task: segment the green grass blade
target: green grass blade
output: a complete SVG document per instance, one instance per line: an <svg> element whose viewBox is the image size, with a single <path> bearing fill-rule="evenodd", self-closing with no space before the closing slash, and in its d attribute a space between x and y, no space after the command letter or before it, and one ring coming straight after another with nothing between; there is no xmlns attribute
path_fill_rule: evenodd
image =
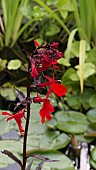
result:
<svg viewBox="0 0 96 170"><path fill-rule="evenodd" d="M80 79L80 84L81 92L83 92L84 83L83 76L83 67L85 59L85 51L86 41L85 40L81 40L80 42L79 55L79 65Z"/></svg>
<svg viewBox="0 0 96 170"><path fill-rule="evenodd" d="M12 36L13 40L16 39L18 31L19 30L22 23L23 15L21 11L22 6L26 5L28 1L29 0L21 0L21 1L20 5L18 9L18 13L15 19L14 27L14 31Z"/></svg>
<svg viewBox="0 0 96 170"><path fill-rule="evenodd" d="M7 5L6 7L7 3L6 5L6 0L1 0L1 3L3 11L4 21L5 26L6 28L7 18Z"/></svg>

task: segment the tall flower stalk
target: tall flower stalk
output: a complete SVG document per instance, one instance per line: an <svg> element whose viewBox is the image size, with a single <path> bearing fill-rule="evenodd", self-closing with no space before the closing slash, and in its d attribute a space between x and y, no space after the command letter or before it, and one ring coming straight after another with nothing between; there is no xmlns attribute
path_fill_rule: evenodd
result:
<svg viewBox="0 0 96 170"><path fill-rule="evenodd" d="M57 60L62 57L62 52L57 51L58 43L54 42L54 43L42 46L35 40L34 42L37 48L34 51L29 57L29 61L28 68L25 67L25 68L27 72L27 96L26 96L20 91L16 88L15 87L15 91L20 101L16 106L15 109L18 107L18 110L20 104L24 105L24 108L18 112L14 114L13 115L5 111L1 113L4 114L2 115L8 116L6 120L7 121L14 119L16 122L19 128L21 135L25 136L24 137L23 146L23 160L22 162L9 151L5 150L1 153L5 154L15 161L21 166L21 170L30 170L31 166L31 164L26 167L27 157L26 150L27 144L28 130L30 118L30 105L32 102L37 103L43 103L42 107L39 112L41 119L42 124L44 124L46 120L46 118L49 122L52 118L52 112L54 112L54 108L50 102L49 97L51 93L55 93L57 96L61 97L65 95L67 90L65 86L59 83L58 80L55 80L54 72L54 68L58 68L57 64ZM30 96L30 91L32 87L34 87L38 89L42 88L49 87L49 88L45 97L46 98L42 98L37 92L37 96L32 98ZM50 67L52 67L52 78L46 76L44 72ZM23 130L22 123L22 118L24 118L26 119L25 127ZM45 161L46 161L45 157L42 164L43 167L44 160ZM27 110L27 114L25 118L25 114L25 113ZM32 85L31 83L31 78L33 81ZM45 82L46 78L49 81ZM48 159L49 163L51 160L49 161ZM42 77L41 79L39 78ZM42 159L44 158L39 158Z"/></svg>
<svg viewBox="0 0 96 170"><path fill-rule="evenodd" d="M22 170L25 170L26 166L26 157L27 159L26 153L26 149L27 141L28 131L30 116L30 103L31 102L27 103L27 115L26 120L25 131L24 136L23 149L23 161ZM30 97L30 63L29 61L28 71L27 75L28 73L27 80L27 99L31 98Z"/></svg>

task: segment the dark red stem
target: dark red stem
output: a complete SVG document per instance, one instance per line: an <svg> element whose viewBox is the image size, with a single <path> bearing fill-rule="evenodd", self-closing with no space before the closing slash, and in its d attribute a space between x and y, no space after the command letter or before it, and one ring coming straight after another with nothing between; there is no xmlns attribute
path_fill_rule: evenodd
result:
<svg viewBox="0 0 96 170"><path fill-rule="evenodd" d="M27 141L28 129L29 125L30 113L30 103L27 103L27 115L26 120L25 131L24 135L23 148L23 163L22 170L25 170L26 168L26 151ZM30 62L29 64L28 71L27 84L27 98L31 97L30 96Z"/></svg>

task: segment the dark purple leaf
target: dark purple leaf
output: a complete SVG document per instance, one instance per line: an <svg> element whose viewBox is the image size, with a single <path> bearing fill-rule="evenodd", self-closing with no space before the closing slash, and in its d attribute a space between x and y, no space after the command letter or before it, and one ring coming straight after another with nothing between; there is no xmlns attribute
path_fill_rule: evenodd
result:
<svg viewBox="0 0 96 170"><path fill-rule="evenodd" d="M27 166L26 170L31 170L32 162Z"/></svg>
<svg viewBox="0 0 96 170"><path fill-rule="evenodd" d="M17 96L21 102L25 100L26 100L26 98L24 94L19 90L15 87L14 89Z"/></svg>
<svg viewBox="0 0 96 170"><path fill-rule="evenodd" d="M5 151L1 151L1 152L9 157L16 162L22 167L22 162L15 156L9 151L7 150L3 150Z"/></svg>
<svg viewBox="0 0 96 170"><path fill-rule="evenodd" d="M41 155L32 154L31 157L34 157L41 160L45 162L58 162L60 160L50 160L50 159L45 157ZM27 158L30 157L29 155Z"/></svg>
<svg viewBox="0 0 96 170"><path fill-rule="evenodd" d="M45 161L41 161L36 168L36 170L41 170L43 166L44 162Z"/></svg>
<svg viewBox="0 0 96 170"><path fill-rule="evenodd" d="M26 106L28 102L29 103L32 103L32 98L28 98L28 100L25 95L19 90L15 87L15 92L20 101L20 102L17 103L15 109L14 107L14 111L18 106L22 104L22 105Z"/></svg>

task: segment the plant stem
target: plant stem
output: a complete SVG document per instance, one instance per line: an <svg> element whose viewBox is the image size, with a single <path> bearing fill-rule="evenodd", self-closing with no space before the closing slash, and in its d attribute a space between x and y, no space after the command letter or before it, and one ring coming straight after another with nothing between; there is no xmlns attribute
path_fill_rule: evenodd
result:
<svg viewBox="0 0 96 170"><path fill-rule="evenodd" d="M28 129L29 125L30 113L30 103L27 103L27 115L25 129L24 137L23 148L23 163L22 170L25 170L26 166L26 147L27 141ZM27 100L30 96L30 64L29 62L28 71L27 84Z"/></svg>

